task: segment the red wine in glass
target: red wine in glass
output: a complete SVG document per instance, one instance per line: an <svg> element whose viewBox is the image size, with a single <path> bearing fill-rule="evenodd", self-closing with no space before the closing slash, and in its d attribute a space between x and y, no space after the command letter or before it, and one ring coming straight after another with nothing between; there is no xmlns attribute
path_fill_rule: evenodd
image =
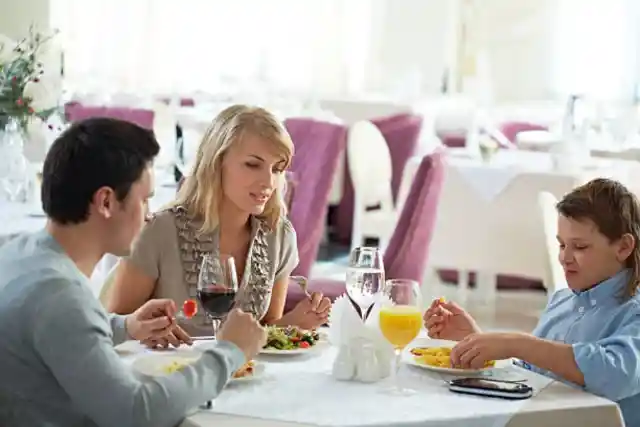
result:
<svg viewBox="0 0 640 427"><path fill-rule="evenodd" d="M215 336L222 320L229 312L233 306L236 294L238 290L238 280L233 257L222 255L216 257L210 254L205 254L202 259L201 268L199 273L197 291L197 297L208 318L212 320L212 328Z"/></svg>
<svg viewBox="0 0 640 427"><path fill-rule="evenodd" d="M232 309L235 299L236 291L225 286L213 285L205 286L197 290L197 297L206 313L212 318L219 318L223 317Z"/></svg>

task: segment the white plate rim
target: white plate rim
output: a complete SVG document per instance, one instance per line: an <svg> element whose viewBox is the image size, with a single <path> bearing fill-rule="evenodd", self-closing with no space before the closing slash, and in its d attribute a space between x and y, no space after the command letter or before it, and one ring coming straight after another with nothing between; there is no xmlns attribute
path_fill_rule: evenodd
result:
<svg viewBox="0 0 640 427"><path fill-rule="evenodd" d="M195 350L184 350L179 353L164 353L146 354L137 358L132 362L131 367L138 373L147 377L157 377L171 375L161 371L161 367L175 360L185 363L193 363L201 357L202 353ZM264 364L254 360L254 371L252 375L238 378L231 377L228 382L231 383L252 381L260 378L264 375L266 368Z"/></svg>
<svg viewBox="0 0 640 427"><path fill-rule="evenodd" d="M478 374L495 369L503 367L509 364L509 360L497 360L495 366L478 369L464 369L454 368L438 367L420 363L416 361L410 350L418 347L422 348L443 347L447 347L451 348L457 344L456 341L433 339L422 339L413 342L409 347L408 345L403 361L407 364L423 369L435 372L453 375L471 375Z"/></svg>
<svg viewBox="0 0 640 427"><path fill-rule="evenodd" d="M165 353L157 352L153 354L146 354L138 357L132 362L131 367L133 369L138 373L148 377L167 376L168 374L161 371L160 367L167 364L174 360L183 363L192 363L196 361L201 357L202 352L184 350L179 352L169 352Z"/></svg>
<svg viewBox="0 0 640 427"><path fill-rule="evenodd" d="M282 350L265 348L261 349L260 354L267 355L278 355L289 356L305 354L311 353L328 344L328 342L321 339L322 340L317 341L314 345L307 348L301 348Z"/></svg>

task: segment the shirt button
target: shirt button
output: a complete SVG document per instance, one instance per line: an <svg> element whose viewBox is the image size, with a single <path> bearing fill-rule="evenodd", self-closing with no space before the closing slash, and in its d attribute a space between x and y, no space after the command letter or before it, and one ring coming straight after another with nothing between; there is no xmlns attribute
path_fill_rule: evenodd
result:
<svg viewBox="0 0 640 427"><path fill-rule="evenodd" d="M584 313L584 309L585 311L584 307L579 307L578 312L580 313Z"/></svg>
<svg viewBox="0 0 640 427"><path fill-rule="evenodd" d="M596 304L596 300L594 299L592 299L590 300L591 306L595 306Z"/></svg>

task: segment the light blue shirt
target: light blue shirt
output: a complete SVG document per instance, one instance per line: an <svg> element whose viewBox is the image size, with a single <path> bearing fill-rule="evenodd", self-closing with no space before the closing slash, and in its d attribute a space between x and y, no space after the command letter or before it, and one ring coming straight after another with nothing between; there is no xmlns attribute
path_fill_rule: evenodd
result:
<svg viewBox="0 0 640 427"><path fill-rule="evenodd" d="M189 410L213 398L221 392L230 376L245 362L244 354L231 342L219 342L205 350L201 358L193 365L171 375L145 380L138 377L121 361L113 346L126 338L124 317L108 314L90 290L88 281L49 233L43 232L20 237L0 247L0 426L78 427L82 426L127 427L141 426L166 427L177 425Z"/></svg>
<svg viewBox="0 0 640 427"><path fill-rule="evenodd" d="M585 390L619 403L627 427L640 427L640 365L640 296L636 295L623 303L619 296L627 284L630 274L629 270L624 270L587 291L575 292L569 289L561 289L553 295L533 333L537 337L573 345L574 358L585 379ZM555 375L528 364L529 369L558 379Z"/></svg>

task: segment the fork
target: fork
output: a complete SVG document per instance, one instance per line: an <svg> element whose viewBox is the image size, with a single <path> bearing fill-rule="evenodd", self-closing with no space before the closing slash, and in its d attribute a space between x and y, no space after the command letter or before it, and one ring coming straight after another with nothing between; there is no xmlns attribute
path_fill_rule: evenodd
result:
<svg viewBox="0 0 640 427"><path fill-rule="evenodd" d="M307 297L311 297L311 295L309 291L308 290L308 280L306 277L302 276L290 276L290 280L296 281Z"/></svg>

